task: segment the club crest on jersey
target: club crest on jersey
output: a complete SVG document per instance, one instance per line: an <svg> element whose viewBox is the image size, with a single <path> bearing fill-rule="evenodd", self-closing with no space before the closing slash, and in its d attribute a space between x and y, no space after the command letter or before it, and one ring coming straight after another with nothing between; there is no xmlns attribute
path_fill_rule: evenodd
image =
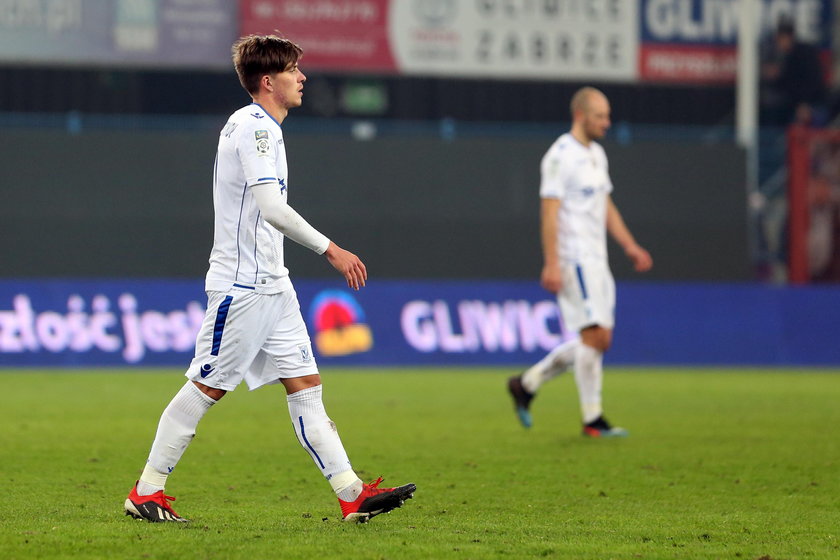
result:
<svg viewBox="0 0 840 560"><path fill-rule="evenodd" d="M259 155L267 155L270 150L270 145L267 130L255 130L256 148Z"/></svg>

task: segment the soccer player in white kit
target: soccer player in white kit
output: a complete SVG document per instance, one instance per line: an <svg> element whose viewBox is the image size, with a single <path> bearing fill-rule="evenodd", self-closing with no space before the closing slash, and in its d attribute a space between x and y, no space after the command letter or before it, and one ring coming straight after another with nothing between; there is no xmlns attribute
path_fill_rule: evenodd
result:
<svg viewBox="0 0 840 560"><path fill-rule="evenodd" d="M579 333L579 337L563 343L523 373L508 380L508 386L520 421L526 427L533 425L529 406L541 385L571 367L577 384L583 421L583 435L591 437L618 437L628 435L625 429L611 425L603 415L602 405L603 355L610 347L614 322L615 284L608 264L606 234L610 233L640 273L652 267L651 255L636 242L611 198L613 187L609 174L606 153L596 141L604 136L610 125L610 107L606 96L596 88L586 87L576 92L571 102L572 128L553 143L541 161L541 236L544 260L540 284L548 291L556 294L564 324L568 330Z"/></svg>
<svg viewBox="0 0 840 560"><path fill-rule="evenodd" d="M321 382L308 335L283 256L283 240L286 236L325 257L355 291L364 286L368 274L360 258L336 245L309 224L287 204L289 177L281 124L291 108L301 105L305 76L297 66L302 50L293 42L271 35L250 35L233 44L233 62L241 83L254 102L233 113L220 133L213 178L215 234L205 286L208 296L207 312L196 342L195 356L186 373L188 380L163 412L144 471L125 501L126 515L150 521L187 521L171 508L172 497L164 494L165 483L195 434L197 424L209 408L244 380L251 391L268 384L283 383L287 394L288 409L298 440L333 488L346 521L361 522L394 509L414 494L414 483L394 488L379 488L380 479L365 485L353 470L335 426L323 407Z"/></svg>

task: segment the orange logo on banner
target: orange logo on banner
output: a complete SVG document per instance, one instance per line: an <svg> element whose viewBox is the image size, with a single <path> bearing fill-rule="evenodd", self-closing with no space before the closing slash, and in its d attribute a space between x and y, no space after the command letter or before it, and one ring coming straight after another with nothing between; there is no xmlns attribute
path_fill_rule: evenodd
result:
<svg viewBox="0 0 840 560"><path fill-rule="evenodd" d="M328 290L320 293L316 296L310 308L310 316L315 332L315 347L322 356L341 356L365 352L370 350L373 346L373 337L370 327L364 323L364 311L352 295L342 291L334 290Z"/></svg>

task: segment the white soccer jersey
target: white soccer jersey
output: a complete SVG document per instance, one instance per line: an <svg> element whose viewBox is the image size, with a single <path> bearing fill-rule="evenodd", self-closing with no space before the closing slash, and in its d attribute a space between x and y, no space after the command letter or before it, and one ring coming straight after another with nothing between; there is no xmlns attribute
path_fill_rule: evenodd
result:
<svg viewBox="0 0 840 560"><path fill-rule="evenodd" d="M614 189L609 176L607 157L602 147L594 141L587 147L578 142L569 132L559 137L548 150L541 162L540 198L553 198L561 201L558 217L558 248L562 261L569 263L591 258L607 260L606 229L607 198Z"/></svg>
<svg viewBox="0 0 840 560"><path fill-rule="evenodd" d="M277 293L291 288L288 269L284 266L282 234L260 217L260 211L250 189L254 185L270 183L276 184L285 202L287 198L288 170L281 126L258 104L253 103L233 113L220 133L214 171L213 196L215 213L214 242L210 257L210 265L206 278L206 289L212 291L227 291L234 285L252 287L259 293Z"/></svg>

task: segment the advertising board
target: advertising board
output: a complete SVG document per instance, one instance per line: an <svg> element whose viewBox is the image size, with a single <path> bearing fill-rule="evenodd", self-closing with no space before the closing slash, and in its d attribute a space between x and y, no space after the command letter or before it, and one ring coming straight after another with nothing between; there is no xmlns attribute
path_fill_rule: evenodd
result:
<svg viewBox="0 0 840 560"><path fill-rule="evenodd" d="M564 331L554 299L534 281L411 281L377 280L359 292L350 291L337 281L299 280L295 284L317 361L322 366L504 366L516 371L536 361L572 334ZM840 292L830 287L782 287L753 284L619 283L616 331L612 348L606 355L607 365L840 365L840 347L835 339L840 331ZM174 280L0 281L0 367L161 366L187 368L206 303L201 281Z"/></svg>
<svg viewBox="0 0 840 560"><path fill-rule="evenodd" d="M344 72L374 72L388 74L574 81L667 82L694 84L732 84L736 77L739 0L595 0L591 1L429 0L277 0L242 0L242 33L281 32L305 48L305 67ZM833 8L830 0L761 0L761 36L766 42L781 16L793 19L799 40L819 45L826 59L830 55Z"/></svg>
<svg viewBox="0 0 840 560"><path fill-rule="evenodd" d="M639 51L638 80L645 81L688 83L733 83L737 72L737 46L740 8L738 0L641 0L639 12L641 46ZM830 53L831 43L830 27L832 8L831 0L762 0L760 36L766 42L772 34L780 17L789 17L794 23L798 39L819 46L826 54Z"/></svg>
<svg viewBox="0 0 840 560"><path fill-rule="evenodd" d="M225 0L30 0L0 2L0 61L17 64L114 65L121 67L167 67L230 68L230 47L238 30L237 3Z"/></svg>

